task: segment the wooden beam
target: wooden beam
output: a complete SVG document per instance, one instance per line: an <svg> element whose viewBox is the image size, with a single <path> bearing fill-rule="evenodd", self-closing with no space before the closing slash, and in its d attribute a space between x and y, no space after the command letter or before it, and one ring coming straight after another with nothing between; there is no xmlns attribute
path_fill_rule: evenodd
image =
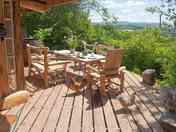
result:
<svg viewBox="0 0 176 132"><path fill-rule="evenodd" d="M22 8L35 11L38 12L43 12L47 11L48 7L46 3L36 2L38 1L26 0L21 0L20 5Z"/></svg>
<svg viewBox="0 0 176 132"><path fill-rule="evenodd" d="M15 52L16 68L16 77L17 85L17 89L21 90L24 89L24 61L23 54L24 56L23 47L22 38L21 23L21 15L20 0L16 0L14 9L15 13L15 19L14 24L15 24L14 28L15 38Z"/></svg>
<svg viewBox="0 0 176 132"><path fill-rule="evenodd" d="M5 40L0 38L0 97L3 96L9 95L8 94L9 87L8 82L8 68L7 70L8 66L7 61L6 51L6 47ZM0 0L0 23L4 23L4 0Z"/></svg>
<svg viewBox="0 0 176 132"><path fill-rule="evenodd" d="M74 3L78 3L79 0L47 0L47 4L50 6L58 5L62 5Z"/></svg>

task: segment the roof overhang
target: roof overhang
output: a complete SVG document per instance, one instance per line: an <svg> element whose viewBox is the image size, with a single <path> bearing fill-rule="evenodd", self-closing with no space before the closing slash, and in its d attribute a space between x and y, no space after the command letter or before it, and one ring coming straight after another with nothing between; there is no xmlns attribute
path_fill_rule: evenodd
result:
<svg viewBox="0 0 176 132"><path fill-rule="evenodd" d="M24 9L31 10L39 12L43 12L47 11L49 7L59 5L64 5L74 3L76 3L80 0L21 0L20 6Z"/></svg>

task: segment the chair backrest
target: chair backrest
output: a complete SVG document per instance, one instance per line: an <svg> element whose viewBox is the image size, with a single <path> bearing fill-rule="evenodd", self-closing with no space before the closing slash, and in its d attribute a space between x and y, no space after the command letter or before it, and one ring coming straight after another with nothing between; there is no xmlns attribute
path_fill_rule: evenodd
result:
<svg viewBox="0 0 176 132"><path fill-rule="evenodd" d="M106 55L108 50L115 49L113 47L108 45L103 44L100 44L96 45L96 53L99 54Z"/></svg>
<svg viewBox="0 0 176 132"><path fill-rule="evenodd" d="M28 62L29 66L34 62L41 61L43 61L45 66L45 63L47 66L48 60L47 56L48 58L48 47L40 47L32 46L28 44L27 47Z"/></svg>
<svg viewBox="0 0 176 132"><path fill-rule="evenodd" d="M91 52L95 52L96 50L96 44L87 44L85 41L81 42L83 43L83 47L84 51Z"/></svg>
<svg viewBox="0 0 176 132"><path fill-rule="evenodd" d="M108 50L106 57L106 60L104 68L105 71L108 70L106 71L113 70L117 71L120 67L122 62L123 54L124 50L120 48L118 49L116 49Z"/></svg>

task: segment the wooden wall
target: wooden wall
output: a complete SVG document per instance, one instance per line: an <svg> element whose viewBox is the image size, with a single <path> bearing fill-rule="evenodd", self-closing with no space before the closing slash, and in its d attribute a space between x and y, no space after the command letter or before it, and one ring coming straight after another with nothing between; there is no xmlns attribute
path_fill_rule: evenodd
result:
<svg viewBox="0 0 176 132"><path fill-rule="evenodd" d="M8 93L8 74L7 65L6 50L5 51L6 45L5 40L4 38L0 38L0 96L3 95L1 96L6 96ZM0 23L4 23L4 4L3 0L0 0Z"/></svg>

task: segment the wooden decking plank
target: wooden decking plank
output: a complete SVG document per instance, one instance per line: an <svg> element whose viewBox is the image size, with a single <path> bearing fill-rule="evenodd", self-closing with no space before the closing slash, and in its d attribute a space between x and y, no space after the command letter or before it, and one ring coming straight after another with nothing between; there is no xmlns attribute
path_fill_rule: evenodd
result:
<svg viewBox="0 0 176 132"><path fill-rule="evenodd" d="M150 127L141 113L141 112L137 106L136 103L133 105L128 107L128 108L130 111L134 119L138 126L139 131L144 132L152 132L152 129ZM127 83L128 82L128 78L126 78L125 82L126 88L124 92L126 95L129 95L127 91L127 89L130 89L128 88L132 86Z"/></svg>
<svg viewBox="0 0 176 132"><path fill-rule="evenodd" d="M69 122L71 118L72 114L72 109L74 101L74 99L73 91L69 89L69 90L66 96L66 100L64 105L63 107L63 111L62 111L60 119L57 124L56 131L57 132L67 132L69 129ZM72 94L73 96L71 96Z"/></svg>
<svg viewBox="0 0 176 132"><path fill-rule="evenodd" d="M155 88L152 86L149 86L144 89L148 89L145 91L145 93L152 102L154 104L155 104L156 107L162 112L164 112L164 109L161 105L160 100L159 93L155 93L153 92L157 89ZM138 75L137 75L134 73L130 73L130 75L134 78L132 78L135 83L136 83L137 87L145 87L139 82L142 82L142 78ZM159 89L156 90L160 91L159 90ZM150 91L152 92L149 92Z"/></svg>
<svg viewBox="0 0 176 132"><path fill-rule="evenodd" d="M147 96L147 97L151 102L151 104L152 102L154 106L155 105L158 110L162 112L164 112L164 108L159 105L159 104L155 102L156 98L155 99L150 97L153 97L151 95L147 95L149 94L145 92L148 90L149 90L149 89L143 86L140 82L140 81L135 78L134 77L131 73L127 72L127 76L132 83L133 81L133 85L135 85L134 89L135 88L140 88L141 93L143 93L143 95Z"/></svg>
<svg viewBox="0 0 176 132"><path fill-rule="evenodd" d="M50 89L46 89L42 95L41 99L36 103L32 110L25 119L22 124L17 131L18 132L24 132L24 130L27 132L29 131L32 126L34 122L37 118L43 107L46 102L53 91L53 88L48 88Z"/></svg>
<svg viewBox="0 0 176 132"><path fill-rule="evenodd" d="M87 88L84 92L83 95L84 96L83 103L83 116L82 120L83 118L82 123L82 132L93 132L94 128L93 127L93 122L92 103L91 93L90 89Z"/></svg>
<svg viewBox="0 0 176 132"><path fill-rule="evenodd" d="M39 99L43 93L43 90L36 92L28 101L28 102L24 104L23 109L22 107L21 112L18 118L18 122L17 120L15 127L15 131L17 131L17 130L20 126L26 117L30 112L34 106L39 100Z"/></svg>
<svg viewBox="0 0 176 132"><path fill-rule="evenodd" d="M38 132L42 131L42 130L45 126L45 124L49 116L50 112L54 105L56 100L57 100L57 96L58 97L61 90L62 90L61 87L55 87L53 88L54 92L52 92L52 93L45 105L44 105L42 110L39 115L31 129L30 132L34 132L38 131Z"/></svg>
<svg viewBox="0 0 176 132"><path fill-rule="evenodd" d="M82 125L81 127L82 123L81 125L82 121L81 123L82 116L83 102L83 95L82 95L83 93L81 92L79 93L75 93L75 101L74 103L72 117L71 122L69 130L69 132L80 132L82 128L81 129Z"/></svg>
<svg viewBox="0 0 176 132"><path fill-rule="evenodd" d="M108 132L116 132L120 131L120 129L116 121L116 119L115 114L111 105L111 103L108 97L102 97L102 103L105 105L103 106L104 110L105 118L107 125Z"/></svg>
<svg viewBox="0 0 176 132"><path fill-rule="evenodd" d="M131 127L133 132L140 132L139 126L137 125L136 121L133 117L130 111L127 110L128 112L127 116L128 120L128 121ZM126 89L128 86L125 81L124 85L124 89ZM114 79L114 81L120 83L119 80L120 79ZM112 104L111 103L111 105L112 105Z"/></svg>
<svg viewBox="0 0 176 132"><path fill-rule="evenodd" d="M137 95L136 97L136 105L143 115L145 119L148 123L150 127L153 131L154 132L164 132L157 120L155 120L155 119L147 108L141 101L138 97ZM129 93L129 97L134 91L132 89L128 88L127 91Z"/></svg>
<svg viewBox="0 0 176 132"><path fill-rule="evenodd" d="M42 131L45 132L54 132L56 128L57 123L59 120L60 116L62 112L63 107L65 102L67 91L68 93L68 88L64 85L60 85L62 86L58 86L58 88L62 87L61 93L60 94L56 101L56 102L50 113L49 117L45 125L45 126Z"/></svg>
<svg viewBox="0 0 176 132"><path fill-rule="evenodd" d="M155 119L159 120L159 116L161 112L161 111L156 108L158 106L154 105L153 104L149 98L150 97L146 96L147 95L142 92L138 90L138 92L135 88L131 88L135 91L136 91L137 94L139 98L140 98L144 105L146 105L146 106L150 112L151 112ZM131 81L131 83L135 83L133 82L129 79L128 81Z"/></svg>
<svg viewBox="0 0 176 132"><path fill-rule="evenodd" d="M117 117L119 123L120 129L122 132L132 132L133 130L131 127L131 126L128 119L128 114L130 113L126 113L126 112L123 108L123 106L122 106L117 98L113 98L113 96L111 99L113 107Z"/></svg>
<svg viewBox="0 0 176 132"><path fill-rule="evenodd" d="M160 100L159 87L151 86L146 86L148 85L144 86L143 86L141 82L142 82L142 80L141 76L134 73L130 73L130 75L134 78L132 78L134 82L135 80L136 85L142 87L146 87L147 90L145 91L146 95L150 98L151 101L152 99L152 103L155 104L158 109L162 112L164 111L164 109L161 105Z"/></svg>
<svg viewBox="0 0 176 132"><path fill-rule="evenodd" d="M134 129L135 131L146 132L150 132L153 130L151 129L150 129L149 125L148 125L143 116L143 114L142 116L139 110L137 106L136 108L136 104L133 105L128 107L129 108L123 108L125 109L130 112L130 113L132 116L133 120L133 124L132 123L131 126L133 125L134 127L134 123L137 125L133 128L136 128ZM129 86L127 82L125 80L125 89L123 94L127 94L125 95L129 96L126 90L128 87L129 89ZM131 121L129 122L131 123Z"/></svg>
<svg viewBox="0 0 176 132"><path fill-rule="evenodd" d="M92 93L92 97L93 108L94 115L93 113L94 125L95 132L100 132L98 131L105 132L107 131L107 128L105 124L104 116L103 112L102 103L101 96L99 97L93 97L93 96L97 96L95 95L93 95L93 91L90 93ZM97 101L98 99L98 104L97 105ZM96 99L94 98L98 98Z"/></svg>

